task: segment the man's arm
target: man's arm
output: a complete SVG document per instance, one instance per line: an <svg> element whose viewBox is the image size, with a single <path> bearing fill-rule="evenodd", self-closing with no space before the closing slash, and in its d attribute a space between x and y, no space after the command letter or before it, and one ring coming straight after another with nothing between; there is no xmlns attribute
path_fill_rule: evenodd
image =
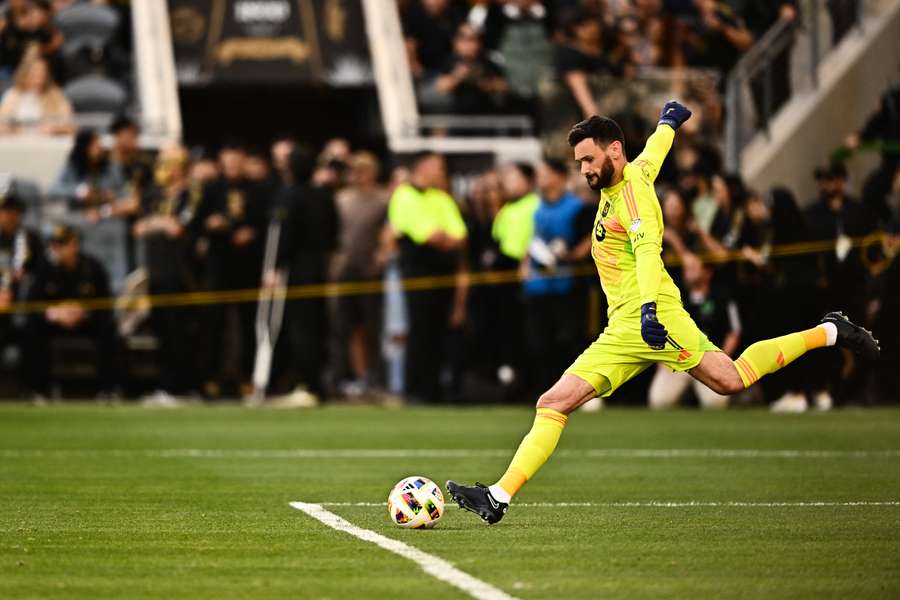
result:
<svg viewBox="0 0 900 600"><path fill-rule="evenodd" d="M651 184L655 181L661 167L673 143L675 130L691 117L691 111L681 104L672 99L663 106L656 131L648 139L644 149L638 157L632 163Z"/></svg>
<svg viewBox="0 0 900 600"><path fill-rule="evenodd" d="M656 206L657 200L651 183L638 179L627 181L621 192L621 200L618 204L617 216L622 224L627 228L635 259L635 266L641 309L641 337L652 349L664 349L668 333L664 326L658 322L656 315L656 302L662 278L663 266L661 255L661 239Z"/></svg>
<svg viewBox="0 0 900 600"><path fill-rule="evenodd" d="M642 174L651 183L655 181L662 165L672 145L674 138L674 130L670 125L660 122L653 134L649 137L641 154L634 160L632 164L639 169Z"/></svg>

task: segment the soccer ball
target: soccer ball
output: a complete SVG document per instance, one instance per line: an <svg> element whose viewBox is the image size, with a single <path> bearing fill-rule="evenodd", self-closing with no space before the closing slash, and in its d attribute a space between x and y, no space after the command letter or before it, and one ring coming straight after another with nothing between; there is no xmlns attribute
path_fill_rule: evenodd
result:
<svg viewBox="0 0 900 600"><path fill-rule="evenodd" d="M394 486L389 495L388 500L389 516L396 525L406 528L432 528L440 519L444 511L444 499L441 490L434 482L427 478L419 476L411 476L403 479Z"/></svg>

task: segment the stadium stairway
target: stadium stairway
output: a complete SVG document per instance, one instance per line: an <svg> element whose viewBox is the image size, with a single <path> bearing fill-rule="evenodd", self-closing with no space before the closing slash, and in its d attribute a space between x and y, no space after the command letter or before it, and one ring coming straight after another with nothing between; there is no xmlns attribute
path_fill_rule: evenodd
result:
<svg viewBox="0 0 900 600"><path fill-rule="evenodd" d="M815 196L814 168L826 162L831 152L842 144L848 134L858 131L876 108L880 97L886 89L897 84L900 71L900 0L867 1L860 26L849 33L823 56L818 68L818 87L793 77L796 91L771 121L768 135L758 132L741 151L741 175L753 188L766 189L774 185L785 185L797 193L798 202L804 203ZM871 155L856 158L849 164L851 177L857 185L875 165L878 157ZM807 27L798 37L794 57L808 52L810 31Z"/></svg>

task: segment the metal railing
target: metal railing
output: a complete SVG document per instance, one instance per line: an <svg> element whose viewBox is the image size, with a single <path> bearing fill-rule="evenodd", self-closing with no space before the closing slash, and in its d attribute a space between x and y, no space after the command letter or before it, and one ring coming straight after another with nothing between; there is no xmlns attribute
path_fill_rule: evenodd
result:
<svg viewBox="0 0 900 600"><path fill-rule="evenodd" d="M819 68L827 52L823 52L824 30L830 22L831 38L829 52L852 30L862 31L865 2L861 0L805 0L801 5L800 14L795 21L779 19L738 62L729 75L726 84L725 164L730 172L739 172L741 167L740 153L754 135L760 132L767 136L772 118L797 90L799 82L796 77L792 77L791 61L798 59L808 61L805 69L810 86L815 90L819 84ZM805 56L795 51L794 44L802 38L808 47ZM775 90L779 84L787 89Z"/></svg>

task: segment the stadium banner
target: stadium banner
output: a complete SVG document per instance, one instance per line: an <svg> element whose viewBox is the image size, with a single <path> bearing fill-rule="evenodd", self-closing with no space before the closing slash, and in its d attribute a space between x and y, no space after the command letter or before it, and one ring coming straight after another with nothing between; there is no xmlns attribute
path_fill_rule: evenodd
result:
<svg viewBox="0 0 900 600"><path fill-rule="evenodd" d="M175 60L179 84L195 86L219 83L238 84L300 84L351 87L372 85L373 78L361 0L168 0Z"/></svg>

